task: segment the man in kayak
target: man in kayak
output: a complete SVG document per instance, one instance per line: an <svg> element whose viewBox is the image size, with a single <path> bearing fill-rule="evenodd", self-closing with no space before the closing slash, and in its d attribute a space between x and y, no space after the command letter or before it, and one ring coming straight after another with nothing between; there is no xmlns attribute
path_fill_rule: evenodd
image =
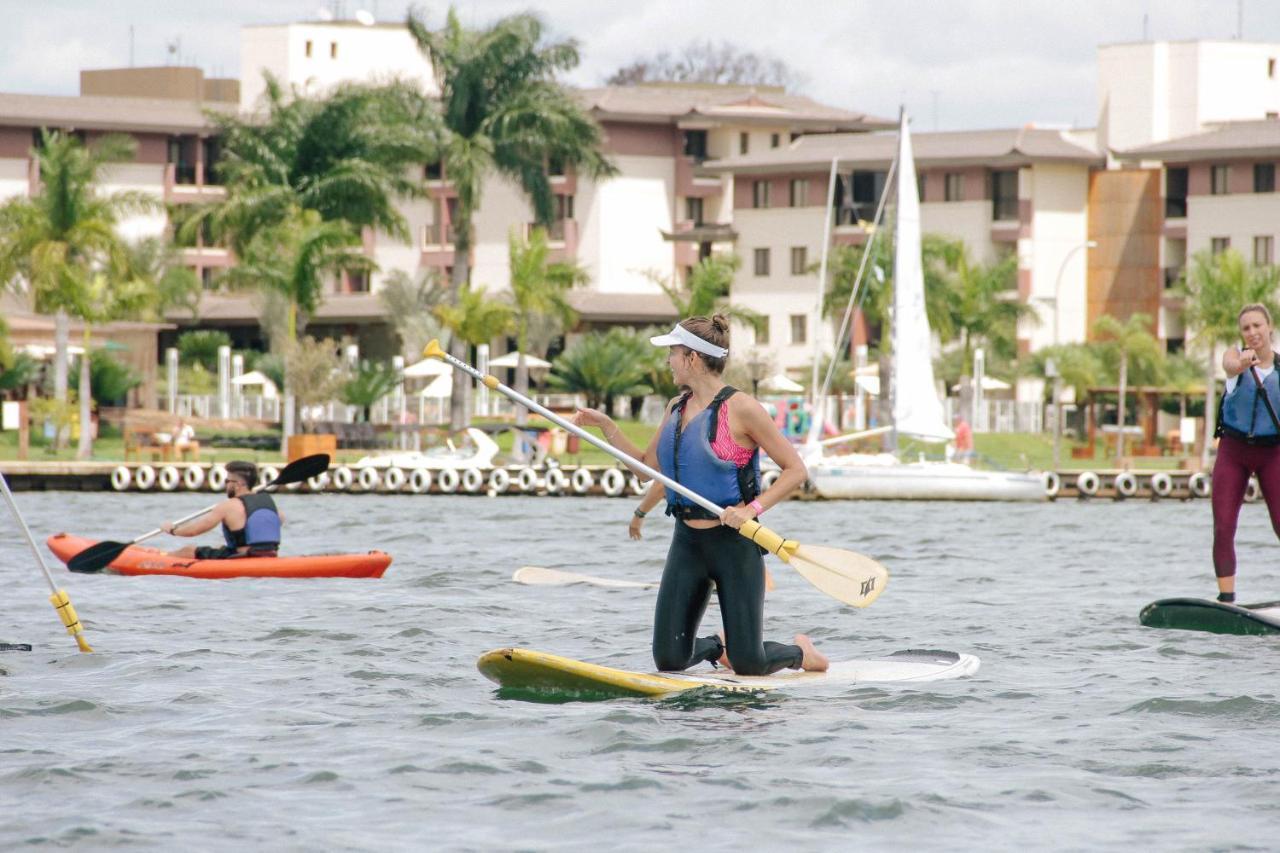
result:
<svg viewBox="0 0 1280 853"><path fill-rule="evenodd" d="M605 412L580 408L573 417L578 426L597 426L611 444L725 508L719 518L672 490L664 490L669 513L677 519L657 599L652 647L655 664L661 671L681 671L706 660L727 664L741 675L767 675L785 668L825 671L829 663L805 634L796 634L794 645L763 640L765 572L760 548L736 532L746 521L756 518L804 483L807 473L799 455L755 399L723 383L722 374L728 357L729 325L725 316L687 318L668 334L650 338L655 346L669 347L668 360L676 384L691 389L671 402L656 436L645 451L633 444ZM714 585L719 600L724 629L723 635L695 636ZM769 489L760 492L759 455L761 449L779 464L783 472Z"/></svg>
<svg viewBox="0 0 1280 853"><path fill-rule="evenodd" d="M232 461L226 465L226 500L207 513L177 526L167 522L161 525L162 530L175 536L192 537L201 535L221 525L225 546L188 546L170 553L175 556L199 559L226 559L240 557L273 557L277 555L283 518L270 495L263 492L251 492L258 480L257 465L246 461Z"/></svg>

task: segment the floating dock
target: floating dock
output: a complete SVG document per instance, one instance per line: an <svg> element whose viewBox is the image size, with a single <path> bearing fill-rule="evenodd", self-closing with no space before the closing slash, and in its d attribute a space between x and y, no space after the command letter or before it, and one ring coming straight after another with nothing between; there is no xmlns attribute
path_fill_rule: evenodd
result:
<svg viewBox="0 0 1280 853"><path fill-rule="evenodd" d="M285 487L285 491L301 493L408 494L595 496L621 497L642 495L648 485L618 465L554 466L535 468L525 466L455 469L364 467L338 465L313 480ZM0 463L0 469L15 491L222 492L225 488L225 469L221 464L199 463L160 464L100 462L9 461ZM1044 472L1046 496L1051 500L1188 500L1209 498L1212 480L1208 472L1111 470L1071 471ZM1255 502L1261 494L1255 479L1250 481L1245 501ZM281 466L260 464L260 470L268 480ZM778 472L765 471L766 488ZM808 489L797 497L814 497Z"/></svg>

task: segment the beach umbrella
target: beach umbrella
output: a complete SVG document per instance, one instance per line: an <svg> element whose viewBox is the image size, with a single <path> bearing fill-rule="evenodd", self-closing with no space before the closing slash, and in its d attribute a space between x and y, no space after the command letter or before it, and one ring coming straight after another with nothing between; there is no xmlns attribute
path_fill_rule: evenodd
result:
<svg viewBox="0 0 1280 853"><path fill-rule="evenodd" d="M803 386L781 373L777 373L767 378L760 383L760 389L767 391L790 393L795 393L804 391Z"/></svg>
<svg viewBox="0 0 1280 853"><path fill-rule="evenodd" d="M433 358L426 358L404 369L403 374L405 378L425 378L452 375L453 368Z"/></svg>
<svg viewBox="0 0 1280 853"><path fill-rule="evenodd" d="M488 367L511 368L513 369L518 367L519 352L509 352L488 362ZM545 360L529 354L525 354L525 360L526 366L530 369L543 369L551 367L551 363Z"/></svg>

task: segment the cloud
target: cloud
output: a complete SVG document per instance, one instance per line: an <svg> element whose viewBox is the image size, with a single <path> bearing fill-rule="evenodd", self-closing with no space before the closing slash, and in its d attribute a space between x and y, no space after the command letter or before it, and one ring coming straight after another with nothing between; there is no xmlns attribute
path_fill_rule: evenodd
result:
<svg viewBox="0 0 1280 853"><path fill-rule="evenodd" d="M1236 30L1236 4L1213 0L1078 0L1070 5L1052 0L926 0L802 2L775 0L658 0L626 4L583 0L536 0L532 5L555 37L578 39L584 62L568 79L576 85L597 85L616 68L664 49L677 50L693 40L727 41L744 49L777 56L807 79L806 94L833 105L892 117L903 102L925 128L934 127L934 103L941 128L1009 127L1032 121L1092 123L1096 109L1096 52L1099 44L1140 40L1144 32L1158 39L1229 38ZM238 74L240 27L247 24L284 23L311 16L329 0L223 0L208 4L173 4L160 16L153 0L118 0L106 5L78 0L45 0L8 10L0 38L0 80L7 91L75 94L80 68L128 65L129 25L133 24L136 64L162 64L170 58L165 46L181 39L181 59L226 76ZM454 5L465 25L482 26L502 16L530 9L530 0L457 0ZM1270 3L1244 5L1244 34L1251 40L1280 42L1280 17ZM402 20L410 4L404 0L343 0L348 15L363 6L383 20ZM421 3L430 24L442 22L446 5Z"/></svg>

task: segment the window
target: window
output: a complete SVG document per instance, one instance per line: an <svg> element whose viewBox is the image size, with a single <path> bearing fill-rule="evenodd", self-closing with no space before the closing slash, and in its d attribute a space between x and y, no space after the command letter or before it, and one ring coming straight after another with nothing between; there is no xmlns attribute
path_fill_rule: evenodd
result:
<svg viewBox="0 0 1280 853"><path fill-rule="evenodd" d="M767 248L756 248L753 253L754 259L754 274L757 276L768 276L770 273L770 250Z"/></svg>
<svg viewBox="0 0 1280 853"><path fill-rule="evenodd" d="M1254 165L1253 170L1253 188L1255 193L1270 193L1275 191L1275 163L1259 163Z"/></svg>
<svg viewBox="0 0 1280 853"><path fill-rule="evenodd" d="M964 177L962 173L949 172L945 174L944 180L945 192L945 201L950 202L958 202L964 200Z"/></svg>
<svg viewBox="0 0 1280 853"><path fill-rule="evenodd" d="M548 157L547 172L548 176L555 177L560 177L566 175L565 162L561 157Z"/></svg>
<svg viewBox="0 0 1280 853"><path fill-rule="evenodd" d="M790 186L789 201L791 207L801 207L806 206L807 199L808 179L799 178L790 180Z"/></svg>
<svg viewBox="0 0 1280 853"><path fill-rule="evenodd" d="M744 155L748 153L749 149L749 134L745 132L739 133L739 151L740 155Z"/></svg>
<svg viewBox="0 0 1280 853"><path fill-rule="evenodd" d="M772 148L777 148L780 146L781 136L777 133L772 133L770 139Z"/></svg>
<svg viewBox="0 0 1280 853"><path fill-rule="evenodd" d="M1213 237L1211 240L1211 254L1216 255L1221 254L1230 248L1230 238L1226 237Z"/></svg>
<svg viewBox="0 0 1280 853"><path fill-rule="evenodd" d="M338 55L338 45L336 41L330 43L330 56L332 59L336 59Z"/></svg>
<svg viewBox="0 0 1280 853"><path fill-rule="evenodd" d="M574 219L574 195L555 195L555 208L554 219L557 221L569 220Z"/></svg>
<svg viewBox="0 0 1280 853"><path fill-rule="evenodd" d="M873 220L880 197L883 193L888 173L881 171L868 171L858 170L851 173L849 198L845 204L847 225Z"/></svg>
<svg viewBox="0 0 1280 853"><path fill-rule="evenodd" d="M686 220L690 221L696 226L702 225L704 221L704 199L700 197L690 197L685 199L685 206Z"/></svg>
<svg viewBox="0 0 1280 853"><path fill-rule="evenodd" d="M991 172L993 209L993 218L997 221L1018 220L1018 173L1013 170L1001 170Z"/></svg>
<svg viewBox="0 0 1280 853"><path fill-rule="evenodd" d="M203 291L209 291L217 289L217 282L215 278L215 270L211 267L202 267L200 270L200 277Z"/></svg>
<svg viewBox="0 0 1280 853"><path fill-rule="evenodd" d="M305 58L312 58L313 48L313 44L311 40L307 40L305 43Z"/></svg>
<svg viewBox="0 0 1280 853"><path fill-rule="evenodd" d="M918 197L920 202L924 203L926 199L926 179L927 175L923 172L917 173Z"/></svg>
<svg viewBox="0 0 1280 853"><path fill-rule="evenodd" d="M346 273L346 293L365 293L369 292L369 277L367 273L362 271L350 271Z"/></svg>
<svg viewBox="0 0 1280 853"><path fill-rule="evenodd" d="M1255 266L1271 266L1274 260L1273 249L1273 236L1255 236L1253 242L1253 262Z"/></svg>
<svg viewBox="0 0 1280 853"><path fill-rule="evenodd" d="M427 181L438 181L443 179L443 166L442 161L437 161L425 164L424 169L424 179Z"/></svg>
<svg viewBox="0 0 1280 853"><path fill-rule="evenodd" d="M792 314L790 318L791 344L805 344L807 340L807 315L801 314Z"/></svg>
<svg viewBox="0 0 1280 853"><path fill-rule="evenodd" d="M1277 62L1276 58L1268 58L1267 63L1267 75L1270 80L1275 78Z"/></svg>
<svg viewBox="0 0 1280 853"><path fill-rule="evenodd" d="M1165 176L1165 218L1185 218L1187 214L1187 201L1189 177L1189 171L1185 166L1176 168L1167 168Z"/></svg>
<svg viewBox="0 0 1280 853"><path fill-rule="evenodd" d="M767 315L761 318L759 326L754 328L756 345L767 345L770 341L770 319Z"/></svg>
<svg viewBox="0 0 1280 853"><path fill-rule="evenodd" d="M770 207L770 182L767 180L756 180L753 184L753 208L761 209Z"/></svg>
<svg viewBox="0 0 1280 853"><path fill-rule="evenodd" d="M175 136L168 139L168 147L167 162L174 166L175 183L182 185L190 185L195 183L196 173L194 158L194 145L195 141L194 137Z"/></svg>
<svg viewBox="0 0 1280 853"><path fill-rule="evenodd" d="M209 185L219 185L220 179L217 170L217 165L221 157L220 140L216 137L202 139L204 163L204 184Z"/></svg>
<svg viewBox="0 0 1280 853"><path fill-rule="evenodd" d="M808 264L807 259L807 247L803 246L791 247L791 275L804 275L807 271Z"/></svg>
<svg viewBox="0 0 1280 853"><path fill-rule="evenodd" d="M684 155L692 158L699 163L707 159L707 130L685 130L683 150Z"/></svg>
<svg viewBox="0 0 1280 853"><path fill-rule="evenodd" d="M1211 166L1211 194L1216 195L1227 194L1229 191L1229 166L1220 164Z"/></svg>

